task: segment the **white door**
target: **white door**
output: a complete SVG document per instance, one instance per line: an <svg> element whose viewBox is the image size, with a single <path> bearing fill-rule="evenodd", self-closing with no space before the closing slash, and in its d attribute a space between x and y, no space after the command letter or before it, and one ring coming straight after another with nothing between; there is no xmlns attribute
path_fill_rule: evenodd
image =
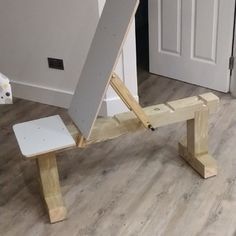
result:
<svg viewBox="0 0 236 236"><path fill-rule="evenodd" d="M150 72L198 85L225 92L229 91L230 76L229 63L232 48L234 13L234 8L235 0L149 0L149 16Z"/></svg>

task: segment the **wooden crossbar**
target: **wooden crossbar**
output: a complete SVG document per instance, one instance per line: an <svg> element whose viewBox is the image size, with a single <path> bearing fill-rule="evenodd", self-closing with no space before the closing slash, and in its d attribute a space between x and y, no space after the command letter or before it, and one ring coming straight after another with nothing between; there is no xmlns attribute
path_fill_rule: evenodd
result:
<svg viewBox="0 0 236 236"><path fill-rule="evenodd" d="M212 93L208 93L197 96L190 97L163 104L155 105L143 108L143 110L147 116L154 128L189 120L194 119L196 112L201 110L205 107L208 107L210 112L214 112L217 108L219 103L219 98ZM115 138L120 136L131 132L135 132L139 130L144 129L144 127L140 121L133 112L126 112L113 116L115 117L101 118L97 119L94 126L89 140L84 140L83 144L78 147L84 147L91 144ZM72 124L66 127L71 131L72 136L78 140L78 132L76 132L77 128ZM79 136L79 140L81 140L81 136Z"/></svg>

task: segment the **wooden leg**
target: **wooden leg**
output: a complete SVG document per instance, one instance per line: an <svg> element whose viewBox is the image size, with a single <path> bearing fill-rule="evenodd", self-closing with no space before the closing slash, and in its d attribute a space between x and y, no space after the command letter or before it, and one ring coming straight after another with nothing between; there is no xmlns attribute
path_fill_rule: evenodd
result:
<svg viewBox="0 0 236 236"><path fill-rule="evenodd" d="M209 111L206 107L200 111L195 112L195 118L187 121L187 140L183 141L184 142L179 143L179 155L185 159L203 178L208 178L217 175L217 166L216 162L208 153L208 121Z"/></svg>
<svg viewBox="0 0 236 236"><path fill-rule="evenodd" d="M60 187L59 178L56 160L56 157L54 153L50 153L37 157L37 161L39 172L40 177L43 196L46 204L49 215L50 221L52 223L56 223L56 222L64 220L66 217L66 209L63 201Z"/></svg>

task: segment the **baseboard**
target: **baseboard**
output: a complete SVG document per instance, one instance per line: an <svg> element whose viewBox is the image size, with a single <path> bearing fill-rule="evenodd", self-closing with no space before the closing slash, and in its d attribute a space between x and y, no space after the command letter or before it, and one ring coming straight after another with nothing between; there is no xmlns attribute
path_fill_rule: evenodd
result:
<svg viewBox="0 0 236 236"><path fill-rule="evenodd" d="M15 81L11 81L11 83L13 91L13 96L15 97L33 101L41 103L60 107L67 108L69 107L73 94L73 92L66 91L64 90L60 90L52 88L45 87L27 83Z"/></svg>
<svg viewBox="0 0 236 236"><path fill-rule="evenodd" d="M117 97L105 99L103 100L99 114L101 116L115 116L113 115L121 113L127 111L128 111L127 107L126 107L121 99L117 96ZM139 97L137 95L133 97L138 101L139 101Z"/></svg>
<svg viewBox="0 0 236 236"><path fill-rule="evenodd" d="M41 103L60 107L64 108L68 108L70 104L73 94L73 92L51 88L41 86L22 82L15 81L11 81L11 83L13 91L13 96L15 97L24 99ZM112 98L108 98L103 100L101 108L99 114L101 116L112 116L116 114L124 112L129 110L127 108L119 97L116 97ZM137 101L139 100L138 95L134 96Z"/></svg>

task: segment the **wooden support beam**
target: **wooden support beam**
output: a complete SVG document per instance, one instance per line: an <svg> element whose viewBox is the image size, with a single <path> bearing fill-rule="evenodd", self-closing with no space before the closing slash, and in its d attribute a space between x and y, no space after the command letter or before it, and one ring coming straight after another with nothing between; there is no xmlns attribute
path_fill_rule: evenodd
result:
<svg viewBox="0 0 236 236"><path fill-rule="evenodd" d="M219 102L219 98L212 93L208 93L200 96L196 96L178 100L164 104L156 105L143 108L143 110L147 116L154 128L156 128L167 125L179 122L187 121L195 118L195 112L199 111L207 107L209 110L209 112L213 112L217 109ZM107 140L112 139L131 132L135 132L144 128L142 124L138 118L131 112L126 112L107 118L98 118L96 121L91 134L90 139L86 141L86 145ZM206 98L203 101L202 97Z"/></svg>
<svg viewBox="0 0 236 236"><path fill-rule="evenodd" d="M167 125L194 119L195 115L195 112L199 111L202 109L208 108L210 113L216 112L219 102L219 98L212 93L207 93L199 96L195 96L173 101L165 104L154 105L149 107L143 108L143 110L152 124L154 128L156 128ZM115 138L128 133L133 132L144 129L143 125L133 112L126 112L113 116L115 117L102 118L98 118L95 123L89 140L83 140L83 144L78 147L85 147L91 144L104 141ZM72 124L67 126L72 135L76 140L81 139L81 135L79 133L77 128Z"/></svg>
<svg viewBox="0 0 236 236"><path fill-rule="evenodd" d="M60 187L59 178L56 160L56 157L54 153L50 153L40 156L37 157L37 161L40 179L42 190L43 197L45 201L47 208L50 220L51 223L55 223L64 220L66 217L66 212L67 212L63 201Z"/></svg>
<svg viewBox="0 0 236 236"><path fill-rule="evenodd" d="M79 148L85 148L86 146L86 140L81 133L77 127L73 124L69 124L68 126L67 124L67 128L71 135L75 141L76 142L76 146Z"/></svg>
<svg viewBox="0 0 236 236"><path fill-rule="evenodd" d="M208 107L206 107L199 111L196 111L195 114L194 119L188 120L187 123L187 146L188 152L192 154L193 156L197 156L208 153L208 129L209 111Z"/></svg>
<svg viewBox="0 0 236 236"><path fill-rule="evenodd" d="M114 90L118 95L127 107L129 109L135 114L137 118L141 121L145 128L154 130L150 122L148 117L140 105L135 99L127 88L117 74L113 73L112 78L111 76L110 84Z"/></svg>
<svg viewBox="0 0 236 236"><path fill-rule="evenodd" d="M204 178L209 178L217 175L217 164L215 160L212 156L207 153L198 156L194 156L192 153L188 152L187 145L187 141L185 140L179 143L179 154L190 166Z"/></svg>
<svg viewBox="0 0 236 236"><path fill-rule="evenodd" d="M203 178L207 178L217 175L217 167L216 162L208 153L208 129L209 111L208 107L205 107L199 111L196 111L193 119L187 121L187 139L185 144L181 143L179 145L179 155L185 159Z"/></svg>

